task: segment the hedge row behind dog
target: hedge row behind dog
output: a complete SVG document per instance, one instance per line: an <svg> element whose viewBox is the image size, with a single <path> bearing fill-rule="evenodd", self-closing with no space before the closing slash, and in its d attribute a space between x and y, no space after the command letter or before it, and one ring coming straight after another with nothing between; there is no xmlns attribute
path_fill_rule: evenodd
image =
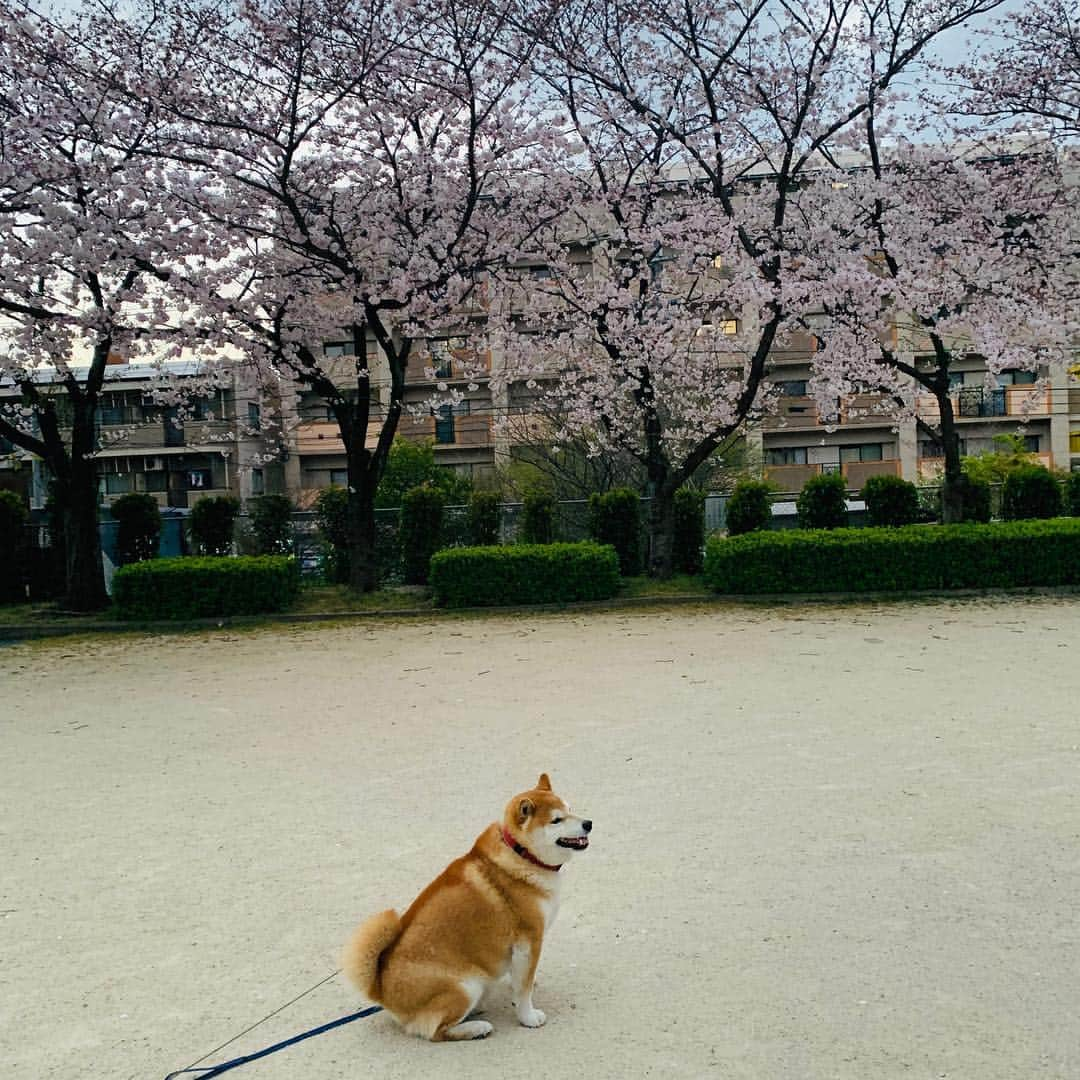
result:
<svg viewBox="0 0 1080 1080"><path fill-rule="evenodd" d="M535 788L514 797L507 806L501 823L492 823L478 838L470 852L451 863L417 898L403 916L389 909L362 923L346 947L342 968L351 981L371 1000L383 1006L409 1032L436 1042L485 1038L494 1030L487 1020L468 1020L494 985L508 975L518 1021L529 1028L543 1025L547 1017L532 1004L532 989L543 938L558 912L561 868L575 852L587 848L592 822L572 813L566 803L553 793L547 773L541 775Z"/></svg>

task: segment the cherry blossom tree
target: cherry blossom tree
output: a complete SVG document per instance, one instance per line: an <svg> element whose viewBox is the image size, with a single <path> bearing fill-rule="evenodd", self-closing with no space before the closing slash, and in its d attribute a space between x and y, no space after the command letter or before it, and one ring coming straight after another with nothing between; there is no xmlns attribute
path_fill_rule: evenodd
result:
<svg viewBox="0 0 1080 1080"><path fill-rule="evenodd" d="M337 422L347 459L350 572L353 587L368 590L376 585L374 497L404 408L406 374L432 364L417 343L427 334L479 318L483 310L483 273L502 252L508 194L517 176L528 172L537 139L547 137L521 93L521 71L529 52L496 46L510 38L505 12L493 4L432 0L409 3L373 0L265 0L234 6L202 6L185 0L170 7L154 51L142 61L169 130L153 151L179 167L192 216L233 239L235 286L209 297L256 362L324 398ZM324 340L344 341L351 355L347 380L321 353Z"/></svg>
<svg viewBox="0 0 1080 1080"><path fill-rule="evenodd" d="M562 123L580 147L564 182L578 191L569 204L578 208L542 247L522 245L518 264L548 267L547 285L532 288L528 304L510 299L510 358L536 356L519 371L563 417L565 434L636 452L645 467L650 505L650 574L671 573L672 505L675 491L765 403L763 380L771 353L789 346L804 316L828 300L823 289L840 287L824 267L857 260L832 217L838 204L813 178L866 147L868 117L900 127L910 81L930 70L932 48L942 36L997 8L1001 0L940 0L932 4L797 1L685 4L662 0L586 0L568 5L522 4L516 17L543 46L532 69L557 103ZM592 266L588 277L573 267L575 249Z"/></svg>
<svg viewBox="0 0 1080 1080"><path fill-rule="evenodd" d="M863 404L863 410L915 418L921 430L942 447L944 458L943 516L946 523L964 519L959 430L953 403L953 375L967 356L979 358L989 387L1001 372L1012 369L1033 371L1067 355L1070 339L1080 328L1075 289L1076 242L1070 231L1078 211L1076 188L1062 172L1060 156L1045 141L971 147L882 146L869 123L869 167L818 181L833 194L839 242L848 246L851 257L826 270L822 290L826 320L820 327L811 388L826 415L854 395L880 395ZM932 409L921 408L919 394L932 398Z"/></svg>
<svg viewBox="0 0 1080 1080"><path fill-rule="evenodd" d="M957 68L953 78L968 91L960 108L980 121L1011 120L1028 127L1037 125L1066 140L1080 137L1080 4L1075 0L1037 0L1023 4L1010 16L994 23L990 29L990 44L971 61Z"/></svg>
<svg viewBox="0 0 1080 1080"><path fill-rule="evenodd" d="M18 391L0 410L0 435L41 458L49 470L63 528L67 606L88 611L106 604L97 516L95 413L110 357L167 359L183 340L199 338L196 313L186 298L165 287L171 267L207 254L205 235L186 221L168 197L159 172L138 157L155 124L152 113L118 91L127 62L122 46L128 35L99 13L70 15L57 23L12 0L0 4L0 376Z"/></svg>

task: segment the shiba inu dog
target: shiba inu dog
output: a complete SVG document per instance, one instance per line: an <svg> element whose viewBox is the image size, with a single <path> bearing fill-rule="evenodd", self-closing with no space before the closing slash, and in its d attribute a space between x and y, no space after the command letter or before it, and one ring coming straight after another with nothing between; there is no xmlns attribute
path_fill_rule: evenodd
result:
<svg viewBox="0 0 1080 1080"><path fill-rule="evenodd" d="M508 975L517 1018L524 1027L539 1027L546 1022L545 1014L533 1005L532 990L544 936L556 916L562 879L559 871L575 852L587 849L593 822L572 813L566 803L554 793L546 772L533 788L509 800L502 821L490 824L467 854L453 861L417 898L402 916L389 909L363 922L346 947L342 970L369 1000L383 1005L409 1033L437 1042L486 1038L494 1029L489 1021L468 1018L478 1010L486 993Z"/></svg>

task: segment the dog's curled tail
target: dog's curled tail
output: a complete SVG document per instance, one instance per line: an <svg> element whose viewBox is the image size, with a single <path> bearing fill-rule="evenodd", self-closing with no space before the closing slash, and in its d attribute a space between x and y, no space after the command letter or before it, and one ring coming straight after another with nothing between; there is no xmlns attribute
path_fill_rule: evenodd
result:
<svg viewBox="0 0 1080 1080"><path fill-rule="evenodd" d="M381 956L396 940L401 932L401 923L397 912L391 909L382 912L367 919L358 927L345 947L342 959L342 969L349 980L370 1000L378 1002L380 998L380 982L379 961Z"/></svg>

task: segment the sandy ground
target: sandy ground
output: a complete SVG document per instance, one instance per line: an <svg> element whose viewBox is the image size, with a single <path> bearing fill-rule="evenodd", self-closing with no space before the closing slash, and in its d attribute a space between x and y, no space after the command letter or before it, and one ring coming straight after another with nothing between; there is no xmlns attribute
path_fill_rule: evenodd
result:
<svg viewBox="0 0 1080 1080"><path fill-rule="evenodd" d="M339 946L359 918L390 903L401 907L542 769L595 824L593 848L566 871L564 904L541 961L536 1002L550 1017L543 1030L518 1028L507 1003L490 1013L497 1032L485 1043L433 1046L402 1036L384 1015L360 1021L228 1074L238 1080L677 1077L1027 1080L1080 1077L1080 602L1038 599L778 610L728 608L287 628L239 634L62 641L0 649L0 1074L7 1080L155 1080L190 1063L335 970ZM247 1053L359 1007L340 975L210 1060Z"/></svg>

